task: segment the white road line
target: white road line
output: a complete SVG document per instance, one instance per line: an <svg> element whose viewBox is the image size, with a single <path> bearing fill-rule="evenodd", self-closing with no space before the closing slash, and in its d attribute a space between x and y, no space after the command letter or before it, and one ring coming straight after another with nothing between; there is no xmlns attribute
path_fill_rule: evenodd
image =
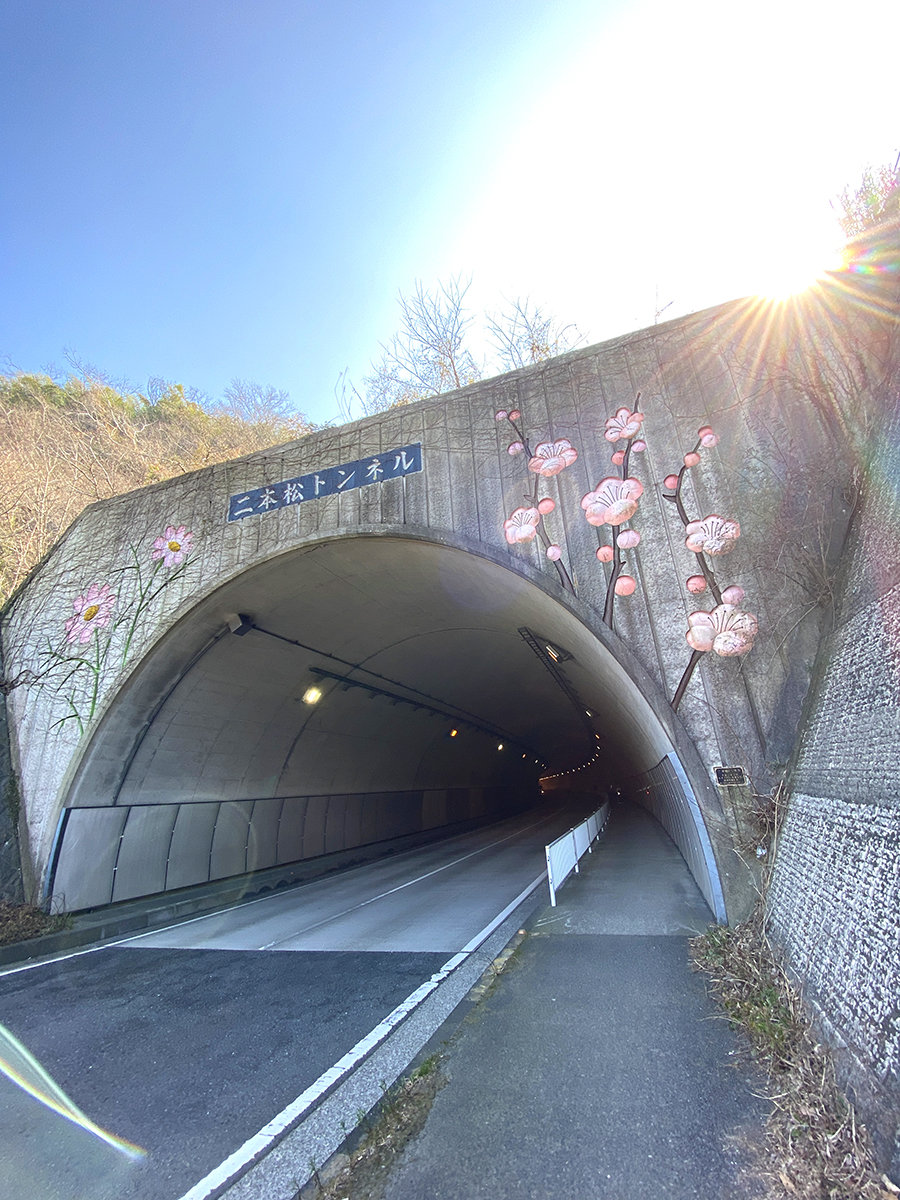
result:
<svg viewBox="0 0 900 1200"><path fill-rule="evenodd" d="M491 843L441 866L369 898L302 928L294 931L288 936L276 939L259 947L258 950L265 951L301 936L350 914L404 889L419 883L441 872L506 842L533 828L533 824Z"/></svg>
<svg viewBox="0 0 900 1200"><path fill-rule="evenodd" d="M99 951L132 943L161 933L165 930L219 917L233 911L235 907L245 908L283 897L264 895L253 899L240 902L239 906L231 906L180 921L175 921L170 925L129 935L112 941L107 941L78 950L6 968L0 969L0 978L24 972L95 953ZM482 849L487 849L547 822L552 819L552 813L504 838ZM416 847L402 854L414 854L425 847ZM448 842L468 836L466 833L450 838ZM319 879L310 881L310 883L319 883ZM283 893L284 898L291 893ZM395 863L400 856L395 856Z"/></svg>
<svg viewBox="0 0 900 1200"><path fill-rule="evenodd" d="M545 881L547 872L543 872L531 883L459 952L448 960L431 978L412 993L367 1035L256 1134L181 1197L180 1200L207 1200L241 1175L257 1161L311 1109L367 1056L491 934L514 909Z"/></svg>

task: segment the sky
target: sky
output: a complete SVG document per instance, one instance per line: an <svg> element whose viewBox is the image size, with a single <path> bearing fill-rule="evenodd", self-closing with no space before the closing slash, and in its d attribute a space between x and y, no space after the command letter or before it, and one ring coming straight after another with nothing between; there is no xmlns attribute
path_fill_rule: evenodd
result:
<svg viewBox="0 0 900 1200"><path fill-rule="evenodd" d="M68 372L71 360L90 365L132 390L159 376L217 398L235 377L287 390L296 408L318 423L339 419L334 387L343 371L359 385L399 323L397 294L456 276L473 279L468 298L477 312L525 297L578 328L588 344L775 286L796 259L816 270L841 239L832 200L868 166L893 165L900 149L893 48L900 42L898 0L742 0L378 0L0 0L0 44L7 48L0 83L0 371Z"/></svg>

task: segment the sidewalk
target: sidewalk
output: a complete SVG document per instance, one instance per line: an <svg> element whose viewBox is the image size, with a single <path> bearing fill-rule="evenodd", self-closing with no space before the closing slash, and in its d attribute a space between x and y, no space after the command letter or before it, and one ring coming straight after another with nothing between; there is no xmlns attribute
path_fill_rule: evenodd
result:
<svg viewBox="0 0 900 1200"><path fill-rule="evenodd" d="M448 1082L438 1094L422 1133L408 1144L387 1181L385 1200L570 1198L615 1200L748 1198L755 1195L752 1147L759 1143L766 1104L752 1095L760 1087L747 1068L735 1069L737 1039L706 995L703 978L689 970L687 938L713 920L676 849L659 825L639 809L616 808L605 837L561 891L557 907L537 911L516 954L493 988L462 1024L437 1035L449 1039L442 1068Z"/></svg>

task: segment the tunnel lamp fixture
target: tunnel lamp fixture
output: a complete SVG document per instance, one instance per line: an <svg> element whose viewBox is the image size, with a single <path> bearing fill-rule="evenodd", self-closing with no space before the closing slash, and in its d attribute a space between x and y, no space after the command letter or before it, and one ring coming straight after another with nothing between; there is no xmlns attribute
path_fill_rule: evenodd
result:
<svg viewBox="0 0 900 1200"><path fill-rule="evenodd" d="M314 685L307 688L302 697L302 701L309 705L314 705L319 702L323 694L320 688Z"/></svg>
<svg viewBox="0 0 900 1200"><path fill-rule="evenodd" d="M558 662L560 657L558 652L554 646L547 644L545 648L548 655L554 662Z"/></svg>
<svg viewBox="0 0 900 1200"><path fill-rule="evenodd" d="M237 636L243 636L250 632L254 627L252 617L245 614L231 614L226 619L228 628L231 633Z"/></svg>
<svg viewBox="0 0 900 1200"><path fill-rule="evenodd" d="M452 727L449 731L448 736L451 738L456 738L458 735L458 729Z"/></svg>
<svg viewBox="0 0 900 1200"><path fill-rule="evenodd" d="M504 745L501 741L499 744L498 742L497 749L498 751L502 751L504 749Z"/></svg>

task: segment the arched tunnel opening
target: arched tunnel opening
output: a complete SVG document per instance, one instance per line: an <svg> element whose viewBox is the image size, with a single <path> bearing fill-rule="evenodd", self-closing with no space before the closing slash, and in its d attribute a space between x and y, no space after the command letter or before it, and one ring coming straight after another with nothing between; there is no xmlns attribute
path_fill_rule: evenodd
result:
<svg viewBox="0 0 900 1200"><path fill-rule="evenodd" d="M320 542L279 555L238 575L194 606L144 658L109 708L70 780L48 879L48 891L70 911L148 896L424 835L437 836L473 822L496 820L536 805L555 805L574 792L600 805L612 787L649 808L676 842L716 919L726 919L718 870L695 791L658 713L618 659L583 619L520 573L462 548L395 536L355 536Z"/></svg>

